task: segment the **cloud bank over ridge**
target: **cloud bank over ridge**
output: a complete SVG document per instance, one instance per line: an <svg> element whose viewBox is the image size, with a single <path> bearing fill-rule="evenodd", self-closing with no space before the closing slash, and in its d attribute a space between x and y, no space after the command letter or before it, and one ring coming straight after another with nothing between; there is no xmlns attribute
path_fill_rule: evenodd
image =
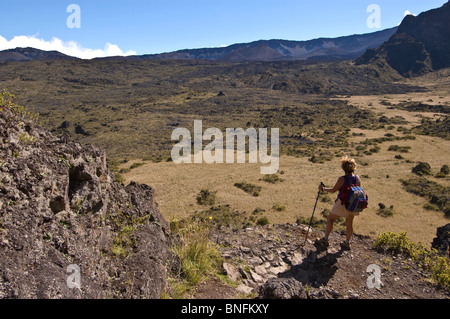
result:
<svg viewBox="0 0 450 319"><path fill-rule="evenodd" d="M30 47L46 51L58 51L64 54L83 59L88 59L112 56L123 56L136 55L136 52L131 50L125 52L116 45L115 44L107 43L103 49L91 49L82 47L78 42L70 41L65 42L58 38L54 37L49 41L35 37L37 36L14 36L10 41L0 35L0 51L3 50L13 49L19 47Z"/></svg>

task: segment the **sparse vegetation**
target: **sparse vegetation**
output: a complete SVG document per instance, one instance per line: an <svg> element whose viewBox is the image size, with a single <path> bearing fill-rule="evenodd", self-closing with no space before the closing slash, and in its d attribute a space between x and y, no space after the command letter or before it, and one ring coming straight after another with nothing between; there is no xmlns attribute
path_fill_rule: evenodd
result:
<svg viewBox="0 0 450 319"><path fill-rule="evenodd" d="M427 198L430 204L437 206L440 210L444 212L446 216L450 216L450 187L445 187L433 181L428 180L423 177L417 177L406 180L402 180L402 183L407 191L414 194Z"/></svg>
<svg viewBox="0 0 450 319"><path fill-rule="evenodd" d="M419 134L438 137L446 139L450 139L450 116L446 116L440 118L434 119L426 118L422 118L421 124L415 127L414 127L413 131Z"/></svg>
<svg viewBox="0 0 450 319"><path fill-rule="evenodd" d="M216 201L216 193L218 192L212 192L206 189L202 189L196 198L198 204L201 205L215 205Z"/></svg>
<svg viewBox="0 0 450 319"><path fill-rule="evenodd" d="M388 151L398 152L403 153L408 153L411 148L410 146L405 146L391 145L390 147L389 145Z"/></svg>
<svg viewBox="0 0 450 319"><path fill-rule="evenodd" d="M177 220L172 220L170 225L173 232L179 236L179 240L173 248L173 252L177 255L180 261L180 269L179 280L172 278L169 293L173 298L182 298L202 280L208 277L222 272L222 259L215 244L209 240L210 219L193 218L187 223L181 223Z"/></svg>
<svg viewBox="0 0 450 319"><path fill-rule="evenodd" d="M264 216L260 218L256 221L256 225L260 226L264 226L270 224L269 219L265 216Z"/></svg>
<svg viewBox="0 0 450 319"><path fill-rule="evenodd" d="M419 162L414 168L413 166L412 172L419 176L428 175L432 175L431 168L430 164L429 164L426 162Z"/></svg>
<svg viewBox="0 0 450 319"><path fill-rule="evenodd" d="M245 192L250 194L253 196L257 197L259 196L262 189L262 187L250 183L242 182L238 182L240 183L235 183L234 186L241 189Z"/></svg>
<svg viewBox="0 0 450 319"><path fill-rule="evenodd" d="M282 182L284 180L281 178L276 174L270 174L268 175L264 175L264 178L263 176L262 180L269 183L274 184L278 182Z"/></svg>
<svg viewBox="0 0 450 319"><path fill-rule="evenodd" d="M9 110L15 115L9 119L14 122L8 123L6 124L10 125L23 125L22 122L24 120L28 120L35 123L39 123L39 114L29 110L25 107L18 104L14 102L16 100L16 96L12 94L6 90L3 90L0 94L0 112L4 108ZM33 138L32 136L28 138Z"/></svg>
<svg viewBox="0 0 450 319"><path fill-rule="evenodd" d="M151 214L140 217L131 216L126 212L119 208L114 212L107 214L108 221L115 230L116 231L116 235L113 240L112 252L116 257L121 258L125 258L129 256L135 247L137 243L137 239L134 233L138 227L146 222L151 218Z"/></svg>
<svg viewBox="0 0 450 319"><path fill-rule="evenodd" d="M301 216L300 216L296 219L296 223L298 224L309 225L310 221L311 223L311 227L319 229L320 229L321 226L322 228L326 221L322 219L318 219L314 216L311 221L311 219L305 218Z"/></svg>
<svg viewBox="0 0 450 319"><path fill-rule="evenodd" d="M432 105L421 102L407 102L403 103L400 103L397 105L390 107L393 108L404 110L411 112L425 112L440 113L449 114L450 112L450 106L446 105ZM428 100L427 102L433 102L429 100Z"/></svg>
<svg viewBox="0 0 450 319"><path fill-rule="evenodd" d="M430 272L432 278L442 289L450 290L450 266L448 258L439 256L436 250L428 250L421 244L416 244L410 241L406 232L398 234L390 232L385 232L380 235L374 243L374 247L376 248L388 250L394 254L400 254L410 258L425 270Z"/></svg>
<svg viewBox="0 0 450 319"><path fill-rule="evenodd" d="M379 206L379 210L377 212L378 215L384 217L392 217L394 214L394 207L392 204L389 208L387 207L383 203L379 203L378 206Z"/></svg>
<svg viewBox="0 0 450 319"><path fill-rule="evenodd" d="M450 173L450 169L448 165L443 165L440 170L440 172L436 174L436 177L439 178L443 178L447 177Z"/></svg>
<svg viewBox="0 0 450 319"><path fill-rule="evenodd" d="M282 212L286 210L286 206L282 205L278 203L274 204L272 208L273 210L278 212Z"/></svg>

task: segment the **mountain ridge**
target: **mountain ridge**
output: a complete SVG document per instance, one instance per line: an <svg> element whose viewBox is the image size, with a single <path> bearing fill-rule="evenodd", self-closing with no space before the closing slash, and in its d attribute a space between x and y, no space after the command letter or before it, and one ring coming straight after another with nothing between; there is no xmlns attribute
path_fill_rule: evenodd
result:
<svg viewBox="0 0 450 319"><path fill-rule="evenodd" d="M450 1L441 7L424 12L417 16L410 15L406 16L395 33L391 38L378 48L367 50L361 57L356 60L356 65L369 64L387 65L395 70L403 76L415 76L442 69L450 66Z"/></svg>
<svg viewBox="0 0 450 319"><path fill-rule="evenodd" d="M333 38L327 38L323 37L304 41L300 41L276 39L266 40L259 40L247 43L237 43L226 47L208 48L186 49L170 52L155 54L146 54L137 56L127 57L129 59L159 59L202 60L224 61L235 62L251 62L303 60L333 60L352 59L357 57L364 53L366 49L377 47L380 45L396 32L397 27L392 28L371 33L350 35Z"/></svg>
<svg viewBox="0 0 450 319"><path fill-rule="evenodd" d="M370 33L349 35L332 38L324 37L301 41L277 39L259 40L246 43L236 43L226 47L185 49L170 52L129 56L116 56L92 59L95 60L132 60L155 59L160 60L164 59L225 61L230 62L249 62L311 60L350 60L358 57L368 49L378 47L391 37L397 31L396 27ZM56 60L69 60L78 58L66 55L57 51L46 51L28 47L26 48L18 48L0 51L0 62L4 62Z"/></svg>
<svg viewBox="0 0 450 319"><path fill-rule="evenodd" d="M46 51L30 47L17 47L19 48L5 50L0 52L0 62L16 62L35 61L58 60L77 60L78 58L67 55L62 53L58 51Z"/></svg>

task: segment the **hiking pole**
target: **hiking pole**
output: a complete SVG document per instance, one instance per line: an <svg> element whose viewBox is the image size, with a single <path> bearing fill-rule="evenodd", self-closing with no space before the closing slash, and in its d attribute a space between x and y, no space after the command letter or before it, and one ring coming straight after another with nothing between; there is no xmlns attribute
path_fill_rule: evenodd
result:
<svg viewBox="0 0 450 319"><path fill-rule="evenodd" d="M321 191L319 189L318 193L314 207L311 219L310 220L307 232L305 237L305 241L303 245L305 245L307 241L307 239L310 229L313 219L315 211L317 204ZM322 181L320 184L322 187L326 187L325 186Z"/></svg>

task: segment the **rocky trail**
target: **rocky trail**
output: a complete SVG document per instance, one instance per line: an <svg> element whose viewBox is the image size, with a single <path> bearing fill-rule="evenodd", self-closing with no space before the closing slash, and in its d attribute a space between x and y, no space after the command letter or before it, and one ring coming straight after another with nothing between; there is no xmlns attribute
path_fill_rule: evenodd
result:
<svg viewBox="0 0 450 319"><path fill-rule="evenodd" d="M305 246L304 242L307 225L285 224L235 230L226 228L214 231L213 240L221 246L220 252L225 261L222 266L229 279L239 283L234 290L225 285L219 290L217 280L199 286L195 294L195 298L241 298L247 296L266 299L389 299L448 299L450 294L432 283L427 272L423 270L410 259L373 248L373 240L368 237L357 235L352 236L351 250L342 250L339 245L345 238L344 234L333 232L330 236L330 246L326 250L317 249L312 242L322 236L322 232L312 231ZM380 270L379 285L377 288L375 268Z"/></svg>

